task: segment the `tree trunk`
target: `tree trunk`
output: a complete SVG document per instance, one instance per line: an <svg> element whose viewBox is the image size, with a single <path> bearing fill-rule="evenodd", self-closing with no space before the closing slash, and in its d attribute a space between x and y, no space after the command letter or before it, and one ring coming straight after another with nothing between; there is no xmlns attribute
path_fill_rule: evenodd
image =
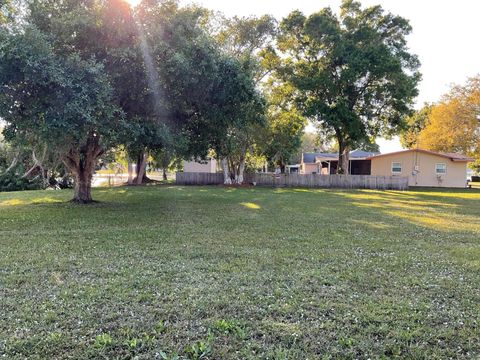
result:
<svg viewBox="0 0 480 360"><path fill-rule="evenodd" d="M244 183L245 161L246 162L245 156L242 156L238 167L238 172L236 175L236 184L241 185Z"/></svg>
<svg viewBox="0 0 480 360"><path fill-rule="evenodd" d="M23 178L31 179L33 173L34 174L36 170L37 171L41 169L40 168L39 164L35 163L22 177Z"/></svg>
<svg viewBox="0 0 480 360"><path fill-rule="evenodd" d="M144 153L140 154L137 163L137 176L135 180L136 184L140 185L147 182L148 180L147 176L146 176L147 156L146 152L142 152Z"/></svg>
<svg viewBox="0 0 480 360"><path fill-rule="evenodd" d="M93 201L91 194L91 183L93 172L82 168L75 176L75 180L74 197L72 201L76 203L83 204L87 204Z"/></svg>
<svg viewBox="0 0 480 360"><path fill-rule="evenodd" d="M230 177L229 167L228 163L228 159L225 157L224 156L221 160L222 168L224 176L224 185L231 185L232 183L232 181Z"/></svg>
<svg viewBox="0 0 480 360"><path fill-rule="evenodd" d="M244 147L240 155L239 162L237 166L234 166L235 172L236 170L235 177L235 183L238 185L242 185L244 182L244 177L245 169L246 165L247 149L248 148Z"/></svg>
<svg viewBox="0 0 480 360"><path fill-rule="evenodd" d="M339 158L337 170L337 174L349 174L349 148L342 139L338 141L339 145Z"/></svg>
<svg viewBox="0 0 480 360"><path fill-rule="evenodd" d="M39 174L42 178L42 184L45 189L48 186L45 168L43 166L44 161L45 161L47 150L47 146L45 146L43 151L42 156L39 160L36 155L35 150L32 151L32 158L34 162L34 164L22 177L24 178L31 179L35 173Z"/></svg>
<svg viewBox="0 0 480 360"><path fill-rule="evenodd" d="M87 204L92 202L91 189L91 184L96 162L103 152L103 150L99 144L99 138L92 133L88 138L86 144L78 148L72 148L62 159L66 166L68 168L75 178L74 196L72 202L83 204Z"/></svg>
<svg viewBox="0 0 480 360"><path fill-rule="evenodd" d="M166 181L168 180L166 168L164 166L163 171L163 180Z"/></svg>
<svg viewBox="0 0 480 360"><path fill-rule="evenodd" d="M17 151L14 156L10 165L4 172L5 174L12 170L17 165L19 156L20 156L20 151Z"/></svg>
<svg viewBox="0 0 480 360"><path fill-rule="evenodd" d="M141 185L146 183L150 180L147 176L146 171L148 156L149 155L145 152L147 151L143 151L138 155L136 163L136 175L133 180L133 184L137 185Z"/></svg>
<svg viewBox="0 0 480 360"><path fill-rule="evenodd" d="M128 185L133 185L133 165L130 160L128 163L128 179L127 181Z"/></svg>

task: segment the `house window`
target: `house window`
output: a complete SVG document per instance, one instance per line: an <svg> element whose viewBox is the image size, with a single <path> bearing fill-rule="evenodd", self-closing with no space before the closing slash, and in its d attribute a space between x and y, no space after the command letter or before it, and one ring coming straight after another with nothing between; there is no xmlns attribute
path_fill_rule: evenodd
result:
<svg viewBox="0 0 480 360"><path fill-rule="evenodd" d="M391 167L392 174L401 174L402 172L402 163L400 162L392 162L392 169Z"/></svg>
<svg viewBox="0 0 480 360"><path fill-rule="evenodd" d="M446 173L446 171L447 167L445 163L437 163L435 166L435 171L437 175L447 174Z"/></svg>

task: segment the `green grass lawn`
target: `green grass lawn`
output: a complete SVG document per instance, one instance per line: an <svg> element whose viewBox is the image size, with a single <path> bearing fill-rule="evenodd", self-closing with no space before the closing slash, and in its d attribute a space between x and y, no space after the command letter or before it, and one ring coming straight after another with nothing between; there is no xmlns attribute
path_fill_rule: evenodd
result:
<svg viewBox="0 0 480 360"><path fill-rule="evenodd" d="M133 358L144 359L200 359L303 359L356 358L470 359L480 357L480 190L358 191L246 188L150 186L142 188L119 188L94 191L94 196L100 203L89 206L78 206L65 202L72 196L70 191L44 191L0 194L0 358L37 359Z"/></svg>

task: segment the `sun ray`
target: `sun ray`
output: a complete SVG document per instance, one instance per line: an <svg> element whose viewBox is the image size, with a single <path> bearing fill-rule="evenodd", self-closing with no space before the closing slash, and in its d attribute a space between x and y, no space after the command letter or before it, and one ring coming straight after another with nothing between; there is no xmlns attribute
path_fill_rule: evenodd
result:
<svg viewBox="0 0 480 360"><path fill-rule="evenodd" d="M140 0L126 0L126 2L128 2L131 7L135 7L142 1Z"/></svg>

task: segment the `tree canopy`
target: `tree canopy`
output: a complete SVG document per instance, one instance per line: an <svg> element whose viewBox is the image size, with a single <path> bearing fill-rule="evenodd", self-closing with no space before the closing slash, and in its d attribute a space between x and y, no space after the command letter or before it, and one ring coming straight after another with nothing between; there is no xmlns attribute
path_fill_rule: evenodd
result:
<svg viewBox="0 0 480 360"><path fill-rule="evenodd" d="M7 138L17 137L27 139L31 142L39 142L56 148L66 165L76 177L75 201L90 201L89 184L96 159L102 154L103 150L110 142L114 142L119 129L122 125L121 112L111 102L112 90L105 74L103 66L92 58L87 60L74 53L66 54L59 53L47 36L33 26L25 28L22 32L7 35L3 33L2 46L0 54L0 116L8 123L4 131Z"/></svg>
<svg viewBox="0 0 480 360"><path fill-rule="evenodd" d="M417 140L417 146L424 149L441 152L452 152L463 153L476 159L473 165L478 171L480 168L480 75L469 79L465 85L458 85L453 87L449 93L444 96L440 102L430 107L425 121L421 116L426 110L422 111L410 128L420 128Z"/></svg>
<svg viewBox="0 0 480 360"><path fill-rule="evenodd" d="M62 159L76 179L75 202L91 202L90 184L97 159L111 146L122 144L145 165L146 153L179 153L183 157L205 157L210 149L224 151L232 139L242 136L247 125L260 117L263 111L263 102L255 86L252 69L244 67L241 60L219 48L216 40L208 33L203 23L208 12L198 7L180 8L175 1L144 1L135 11L123 0L67 0L60 2L41 0L26 0L25 5L28 10L22 29L2 32L2 63L0 67L2 116L8 123L5 133L8 138L28 136L30 140L54 144Z"/></svg>
<svg viewBox="0 0 480 360"><path fill-rule="evenodd" d="M227 119L226 126L221 127L223 134L215 137L216 141L214 149L221 161L224 174L225 184L242 184L248 155L255 152L254 145L259 143L267 125L266 116L266 101L265 96L260 90L259 84L269 72L263 63L262 53L269 49L274 40L276 29L276 21L269 16L223 19L220 30L216 37L216 41L220 44L224 52L236 60L244 73L248 75L248 84L245 83L251 94L250 98L241 106L235 106L230 117L233 121Z"/></svg>
<svg viewBox="0 0 480 360"><path fill-rule="evenodd" d="M325 128L333 132L338 142L340 155L339 172L347 172L348 154L352 144L363 139L396 132L402 124L405 115L410 113L414 98L417 94L417 84L420 79L418 58L407 50L406 37L412 30L407 20L389 13L385 13L379 5L363 9L358 1L343 0L338 17L329 7L307 17L298 11L294 11L281 22L278 46L282 54L283 63L279 74L297 89L297 102L304 115L318 122Z"/></svg>
<svg viewBox="0 0 480 360"><path fill-rule="evenodd" d="M308 17L295 10L279 24L272 16L226 18L196 5L182 6L175 0L145 0L133 8L124 0L10 0L0 4L0 115L7 123L4 132L5 140L19 144L32 153L33 167L26 173L45 170L44 162L52 158L61 159L75 179L75 202L92 201L90 189L95 166L102 156L107 160L114 149L137 165L136 184L146 181L146 160L151 159L165 168L179 159L203 159L212 154L221 160L226 183L243 183L248 159L256 159L256 165L267 160L283 169L300 147L307 122L312 121L319 126L325 139L336 138L341 159L339 169L347 172L348 151L356 147L372 147L375 136L396 133L403 125L405 115L409 114L419 78L418 59L407 50L406 38L411 29L406 19L384 12L380 5L363 9L358 2L344 0L338 16L328 7Z"/></svg>
<svg viewBox="0 0 480 360"><path fill-rule="evenodd" d="M410 116L406 120L405 126L402 130L400 134L400 139L401 143L404 148L410 149L414 148L418 146L418 138L422 130L427 126L432 110L433 106L429 104L425 104L420 110L416 111Z"/></svg>

